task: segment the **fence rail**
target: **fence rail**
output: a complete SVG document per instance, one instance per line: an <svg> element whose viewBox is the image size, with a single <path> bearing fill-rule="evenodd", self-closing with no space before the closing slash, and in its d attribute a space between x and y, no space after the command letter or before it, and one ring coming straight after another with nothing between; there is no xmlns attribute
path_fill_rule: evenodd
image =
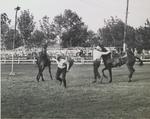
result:
<svg viewBox="0 0 150 119"><path fill-rule="evenodd" d="M15 59L14 61L13 59L14 64L36 64L36 59ZM75 58L74 61L75 59L75 64L90 64L94 61L92 60L87 60L83 58ZM1 59L0 62L2 64L11 64L12 63L12 60L11 59L7 60L9 59ZM150 64L150 59L142 59L143 62L147 64ZM52 61L52 63L55 63L55 61ZM102 63L103 63L102 59L101 62Z"/></svg>

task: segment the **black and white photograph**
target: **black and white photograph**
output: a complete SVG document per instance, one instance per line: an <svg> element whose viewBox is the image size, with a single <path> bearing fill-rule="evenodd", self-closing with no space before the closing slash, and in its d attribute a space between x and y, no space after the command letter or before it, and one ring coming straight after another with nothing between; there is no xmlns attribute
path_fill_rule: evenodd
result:
<svg viewBox="0 0 150 119"><path fill-rule="evenodd" d="M0 53L0 57L1 101L0 110L1 119L150 119L150 0L0 0L1 23L0 26L0 44L1 48Z"/></svg>

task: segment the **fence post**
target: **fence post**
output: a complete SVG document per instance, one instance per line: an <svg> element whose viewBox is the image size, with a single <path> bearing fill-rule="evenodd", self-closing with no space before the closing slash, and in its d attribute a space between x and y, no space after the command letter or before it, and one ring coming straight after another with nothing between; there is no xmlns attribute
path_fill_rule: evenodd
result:
<svg viewBox="0 0 150 119"><path fill-rule="evenodd" d="M6 57L4 60L4 64L6 64Z"/></svg>
<svg viewBox="0 0 150 119"><path fill-rule="evenodd" d="M18 64L20 64L20 58L18 58Z"/></svg>
<svg viewBox="0 0 150 119"><path fill-rule="evenodd" d="M33 64L35 64L35 56L33 59Z"/></svg>
<svg viewBox="0 0 150 119"><path fill-rule="evenodd" d="M81 57L81 63L84 64L84 58Z"/></svg>

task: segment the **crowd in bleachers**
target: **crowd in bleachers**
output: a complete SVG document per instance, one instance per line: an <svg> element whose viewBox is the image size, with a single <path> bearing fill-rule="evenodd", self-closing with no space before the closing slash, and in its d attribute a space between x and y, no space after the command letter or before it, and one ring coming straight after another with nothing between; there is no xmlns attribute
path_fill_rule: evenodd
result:
<svg viewBox="0 0 150 119"><path fill-rule="evenodd" d="M19 59L17 58L24 59L34 59L39 53L42 49L40 48L26 49L22 47L23 48L19 48L14 50L9 50L1 51L1 59L5 59L8 60L12 58L12 54L13 52L14 59ZM50 56L54 56L58 53L61 53L71 57L82 57L82 56L86 58L88 57L92 57L92 48L83 48L79 47L81 48L77 47L79 48L49 48L48 47L47 52Z"/></svg>
<svg viewBox="0 0 150 119"><path fill-rule="evenodd" d="M82 57L83 58L86 60L92 60L92 56L93 48L91 47L84 48L82 47L76 47L74 48L47 48L47 53L51 56L55 56L58 54L56 53L61 53L71 57L78 58ZM2 50L1 53L1 59L4 60L8 60L12 59L12 54L13 52L14 59L35 59L35 58L39 53L42 49L40 48L36 48L28 49L23 47L19 47L21 48L18 48L12 51L13 50ZM139 55L144 59L150 59L150 51L143 50L143 53ZM109 49L113 51L113 48L107 48Z"/></svg>

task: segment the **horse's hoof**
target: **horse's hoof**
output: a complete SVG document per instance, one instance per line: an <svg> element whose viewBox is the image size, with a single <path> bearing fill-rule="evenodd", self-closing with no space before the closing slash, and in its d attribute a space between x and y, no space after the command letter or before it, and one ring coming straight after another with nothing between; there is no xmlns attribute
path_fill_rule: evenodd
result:
<svg viewBox="0 0 150 119"><path fill-rule="evenodd" d="M96 81L92 81L92 83L96 83Z"/></svg>
<svg viewBox="0 0 150 119"><path fill-rule="evenodd" d="M56 80L59 81L59 84L62 85L62 80Z"/></svg>
<svg viewBox="0 0 150 119"><path fill-rule="evenodd" d="M42 81L45 81L43 78Z"/></svg>
<svg viewBox="0 0 150 119"><path fill-rule="evenodd" d="M132 80L127 81L130 82L132 82Z"/></svg>
<svg viewBox="0 0 150 119"><path fill-rule="evenodd" d="M63 86L66 88L67 88L67 86Z"/></svg>
<svg viewBox="0 0 150 119"><path fill-rule="evenodd" d="M51 78L50 76L51 80L53 80L52 76Z"/></svg>
<svg viewBox="0 0 150 119"><path fill-rule="evenodd" d="M38 83L39 81L39 79L35 79L37 80Z"/></svg>
<svg viewBox="0 0 150 119"><path fill-rule="evenodd" d="M110 84L112 81L109 81Z"/></svg>

